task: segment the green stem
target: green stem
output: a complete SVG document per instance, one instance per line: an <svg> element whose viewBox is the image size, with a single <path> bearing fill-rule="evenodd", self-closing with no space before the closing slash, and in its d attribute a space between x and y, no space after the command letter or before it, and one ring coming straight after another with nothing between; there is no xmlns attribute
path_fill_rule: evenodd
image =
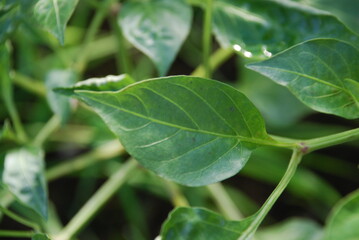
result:
<svg viewBox="0 0 359 240"><path fill-rule="evenodd" d="M176 183L163 179L163 181L165 184L171 197L172 202L175 207L179 207L183 206L185 207L189 207L189 204L185 196L184 196Z"/></svg>
<svg viewBox="0 0 359 240"><path fill-rule="evenodd" d="M209 63L210 67L208 68L212 69L212 71L216 69L222 64L230 58L234 53L233 49L229 48L225 49L221 48L217 50L209 57ZM205 77L206 75L206 71L204 65L199 65L191 74L192 76Z"/></svg>
<svg viewBox="0 0 359 240"><path fill-rule="evenodd" d="M296 171L297 167L300 162L302 158L303 154L299 149L294 149L290 162L286 171L283 177L277 186L266 201L261 208L252 218L252 220L248 228L241 235L238 240L247 240L251 238L254 234L257 229L274 204L280 196L294 175Z"/></svg>
<svg viewBox="0 0 359 240"><path fill-rule="evenodd" d="M53 115L50 119L43 127L34 139L33 144L37 146L42 146L43 144L50 135L60 126L61 122L60 118L56 115Z"/></svg>
<svg viewBox="0 0 359 240"><path fill-rule="evenodd" d="M118 156L124 153L125 150L117 140L109 142L98 147L89 152L74 159L66 161L54 167L47 170L46 175L47 181L51 181L61 177L83 169L102 160L104 160Z"/></svg>
<svg viewBox="0 0 359 240"><path fill-rule="evenodd" d="M211 35L212 21L212 12L213 0L207 0L206 9L205 7L204 21L203 42L203 63L205 70L205 76L206 78L210 78L212 73L211 72L210 59L210 55L212 47Z"/></svg>
<svg viewBox="0 0 359 240"><path fill-rule="evenodd" d="M34 232L30 231L20 231L4 230L0 230L0 237L18 238L31 238L33 236Z"/></svg>
<svg viewBox="0 0 359 240"><path fill-rule="evenodd" d="M84 44L82 48L81 52L74 68L75 69L80 73L82 73L86 67L87 60L87 56L90 49L89 47L91 42L93 41L99 29L107 14L107 12L110 6L114 0L104 0L96 11L96 13L90 24L86 35L84 40Z"/></svg>
<svg viewBox="0 0 359 240"><path fill-rule="evenodd" d="M39 96L44 97L46 94L46 90L43 84L40 82L32 79L27 76L21 74L17 72L12 72L12 79L14 83L26 90Z"/></svg>
<svg viewBox="0 0 359 240"><path fill-rule="evenodd" d="M335 134L323 137L316 138L302 141L301 145L304 152L307 153L324 148L326 148L332 146L359 139L359 128L355 129L354 129Z"/></svg>
<svg viewBox="0 0 359 240"><path fill-rule="evenodd" d="M207 188L212 196L212 197L223 214L227 217L232 220L239 220L243 218L242 214L236 206L221 183L216 183L214 184L208 185Z"/></svg>
<svg viewBox="0 0 359 240"><path fill-rule="evenodd" d="M116 59L119 72L130 74L131 74L132 68L130 59L129 54L127 50L126 42L123 36L122 31L115 17L112 16L110 20L111 24L111 26L117 38L118 50L116 55Z"/></svg>
<svg viewBox="0 0 359 240"><path fill-rule="evenodd" d="M137 164L134 159L131 159L126 163L113 175L104 184L87 202L71 220L68 224L62 231L59 235L53 238L55 240L69 240L77 234L95 215L104 205L118 190L123 184L133 170L136 168Z"/></svg>
<svg viewBox="0 0 359 240"><path fill-rule="evenodd" d="M0 211L2 212L7 216L15 221L20 223L33 229L37 232L41 231L40 230L40 227L36 224L20 216L5 208L1 206L0 207Z"/></svg>

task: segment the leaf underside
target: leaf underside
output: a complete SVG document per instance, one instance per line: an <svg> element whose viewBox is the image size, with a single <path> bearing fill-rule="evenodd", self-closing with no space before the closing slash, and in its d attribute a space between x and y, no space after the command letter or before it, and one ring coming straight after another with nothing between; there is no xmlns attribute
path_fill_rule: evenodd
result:
<svg viewBox="0 0 359 240"><path fill-rule="evenodd" d="M273 143L266 133L263 120L259 112L245 96L230 86L209 79L180 76L148 80L131 85L117 92L108 92L81 90L75 90L75 94L92 107L104 120L112 130L120 139L126 150L147 168L164 177L183 184L193 186L204 185L223 180L237 173L244 165L248 159L253 149L260 145Z"/></svg>
<svg viewBox="0 0 359 240"><path fill-rule="evenodd" d="M295 96L308 106L317 111L337 115L345 118L352 119L359 118L359 67L359 51L355 48L347 43L332 39L321 39L317 40L312 40L295 46L265 61L248 65L249 68L258 72L270 78L277 83L287 87Z"/></svg>

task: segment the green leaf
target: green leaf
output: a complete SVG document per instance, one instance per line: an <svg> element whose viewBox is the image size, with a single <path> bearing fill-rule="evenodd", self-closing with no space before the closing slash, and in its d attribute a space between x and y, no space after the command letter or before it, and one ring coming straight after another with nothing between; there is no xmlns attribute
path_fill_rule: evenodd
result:
<svg viewBox="0 0 359 240"><path fill-rule="evenodd" d="M236 240L247 227L251 220L250 218L240 221L228 221L218 214L208 210L200 208L190 208L180 207L171 212L168 218L164 223L161 230L161 240L170 240L174 239L179 240L186 240L190 239L203 240Z"/></svg>
<svg viewBox="0 0 359 240"><path fill-rule="evenodd" d="M192 18L192 8L183 0L152 0L150 1L129 1L125 2L120 12L118 20L122 28L124 36L137 48L147 55L155 64L161 76L165 75L175 58L182 44L186 38L190 29Z"/></svg>
<svg viewBox="0 0 359 240"><path fill-rule="evenodd" d="M293 218L272 226L270 226L258 231L255 236L255 240L314 240L318 240L322 239L322 230L320 226L315 222L311 220L307 219Z"/></svg>
<svg viewBox="0 0 359 240"><path fill-rule="evenodd" d="M37 233L32 236L32 240L50 240L50 238L45 234L39 233Z"/></svg>
<svg viewBox="0 0 359 240"><path fill-rule="evenodd" d="M87 79L87 80L76 83L74 86L70 87L62 87L54 89L54 91L60 93L64 95L71 96L76 95L75 90L79 90L100 91L117 91L135 82L129 75L125 74L117 76L110 75L103 78L95 78Z"/></svg>
<svg viewBox="0 0 359 240"><path fill-rule="evenodd" d="M92 107L104 120L114 133L118 136L128 152L147 168L155 172L159 175L185 185L195 186L204 185L220 181L234 175L244 166L253 150L260 145L274 145L278 144L267 135L262 117L252 103L242 94L235 89L222 83L208 79L182 76L175 76L144 81L130 85L120 91L114 92L75 90L76 95Z"/></svg>
<svg viewBox="0 0 359 240"><path fill-rule="evenodd" d="M64 44L64 34L67 23L76 7L78 0L39 0L34 7L34 15L37 21L46 29L50 32L58 39L61 44Z"/></svg>
<svg viewBox="0 0 359 240"><path fill-rule="evenodd" d="M70 102L68 98L64 96L58 94L53 91L54 88L70 86L75 84L77 76L72 70L52 70L47 73L45 79L45 83L47 91L47 100L53 112L61 118L61 122L64 123L66 122L70 114L71 110Z"/></svg>
<svg viewBox="0 0 359 240"><path fill-rule="evenodd" d="M325 229L325 235L324 240L338 240L336 239L345 240L357 240L359 235L359 189L344 198L334 207L327 221Z"/></svg>
<svg viewBox="0 0 359 240"><path fill-rule="evenodd" d="M264 57L269 57L293 45L309 39L318 38L335 38L353 43L358 46L359 44L359 37L355 35L348 29L337 19L326 12L304 5L294 2L289 1L267 0L247 0L243 1L229 0L219 0L214 1L213 24L213 30L215 35L221 46L225 48L232 47L247 57L257 56Z"/></svg>
<svg viewBox="0 0 359 240"><path fill-rule="evenodd" d="M8 121L5 120L3 128L0 131L0 153L5 152L10 149L15 147L19 145L19 141L17 138L15 133L11 127ZM1 166L0 168L1 170Z"/></svg>
<svg viewBox="0 0 359 240"><path fill-rule="evenodd" d="M351 119L359 118L359 73L358 69L359 61L359 50L350 45L340 41L329 39L320 39L318 40L312 40L295 46L265 61L248 65L249 68L258 72L270 78L277 83L287 87L294 95L311 108L320 112L328 113Z"/></svg>
<svg viewBox="0 0 359 240"><path fill-rule="evenodd" d="M354 31L358 32L359 34L359 16L358 12L359 6L359 1L347 0L340 0L342 1L334 0L299 0L305 4L306 4L329 12L340 19L340 20L348 26Z"/></svg>
<svg viewBox="0 0 359 240"><path fill-rule="evenodd" d="M41 149L33 147L25 147L13 150L7 153L5 157L3 174L2 175L2 180L8 187L11 192L25 205L31 208L41 215L42 217L47 218L47 192L44 174L44 159L43 161L44 154Z"/></svg>

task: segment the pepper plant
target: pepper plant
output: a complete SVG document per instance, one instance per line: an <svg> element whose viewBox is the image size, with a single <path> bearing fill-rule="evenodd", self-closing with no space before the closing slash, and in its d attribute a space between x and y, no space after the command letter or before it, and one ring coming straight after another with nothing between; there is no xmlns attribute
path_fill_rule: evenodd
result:
<svg viewBox="0 0 359 240"><path fill-rule="evenodd" d="M316 158L321 160L320 170L357 183L358 171L344 160L321 156L321 150L349 142L357 151L359 107L359 20L357 12L359 1L309 0L240 0L156 0L96 1L0 0L0 71L3 125L0 137L1 182L0 207L2 218L14 220L31 230L11 230L0 228L0 236L5 237L60 240L96 238L86 226L114 196L118 195L131 229L125 236L114 228L114 239L233 239L248 240L285 239L350 240L359 239L359 191L351 188L348 195L338 202L340 195L333 186L307 168L315 168ZM71 174L79 177L78 197L85 188L94 192L63 226L59 218L60 207L49 203L47 183ZM286 188L299 199L305 200L324 223L322 227L312 220L292 219L264 228L259 227ZM152 236L137 197L133 186L145 186L146 191L171 201L174 207L158 231ZM261 207L255 207L247 195L220 182L239 177L244 173L255 179L275 183L276 187ZM295 130L305 116L325 116L352 126L338 129L320 125L309 131ZM68 154L66 149L77 150L86 145L86 152L66 161L50 161ZM104 174L109 177L96 191L88 186L87 175L95 179ZM220 68L232 61L239 74L239 83L232 84L236 75ZM303 156L311 162L301 167ZM288 164L284 172L285 157L290 153ZM105 170L97 169L102 159L103 163ZM350 158L358 160L355 152ZM208 197L215 204L208 204ZM227 82L229 73L232 83Z"/></svg>

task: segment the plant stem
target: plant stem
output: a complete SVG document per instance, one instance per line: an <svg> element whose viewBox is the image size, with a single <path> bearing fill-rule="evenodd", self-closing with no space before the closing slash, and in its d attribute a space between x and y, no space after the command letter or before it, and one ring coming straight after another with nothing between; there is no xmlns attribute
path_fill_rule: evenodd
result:
<svg viewBox="0 0 359 240"><path fill-rule="evenodd" d="M127 178L132 171L136 168L137 164L134 159L131 159L126 163L113 175L104 183L101 187L87 202L63 229L58 236L56 236L52 239L57 240L69 240L77 234L92 218L116 192L120 188Z"/></svg>
<svg viewBox="0 0 359 240"><path fill-rule="evenodd" d="M127 50L126 42L123 36L122 31L115 17L113 15L110 19L112 29L113 29L115 34L117 38L118 50L118 54L116 54L116 58L119 72L124 73L131 74L132 68L130 59L129 54Z"/></svg>
<svg viewBox="0 0 359 240"><path fill-rule="evenodd" d="M89 50L89 46L90 44L94 39L96 35L101 24L105 18L110 5L111 5L114 0L104 0L96 11L96 13L90 24L86 35L84 40L84 44L82 48L81 52L74 68L75 69L80 73L82 73L86 67L87 57Z"/></svg>
<svg viewBox="0 0 359 240"><path fill-rule="evenodd" d="M189 207L189 204L185 196L184 196L176 183L163 179L163 181L165 184L171 197L174 207L179 207L183 206L185 207Z"/></svg>
<svg viewBox="0 0 359 240"><path fill-rule="evenodd" d="M36 136L33 142L34 145L38 146L42 146L43 144L50 135L60 126L61 122L60 118L56 115L53 115L48 122L44 125L40 131Z"/></svg>
<svg viewBox="0 0 359 240"><path fill-rule="evenodd" d="M54 180L63 176L83 169L102 160L103 160L118 156L124 153L124 149L120 143L116 140L109 142L98 147L87 153L76 158L62 163L54 167L47 170L46 175L47 180L50 181Z"/></svg>
<svg viewBox="0 0 359 240"><path fill-rule="evenodd" d="M216 69L233 55L234 53L233 49L229 48L225 49L221 48L217 50L209 57L209 61L210 69L214 70ZM206 71L204 66L203 65L199 65L191 74L192 76L205 77L206 75Z"/></svg>
<svg viewBox="0 0 359 240"><path fill-rule="evenodd" d="M236 206L221 183L216 183L214 184L208 185L207 188L212 196L212 197L223 214L227 217L232 220L239 220L243 218L242 214Z"/></svg>
<svg viewBox="0 0 359 240"><path fill-rule="evenodd" d="M212 47L211 37L212 23L212 16L213 0L207 0L207 3L205 8L204 21L203 42L203 63L205 71L205 77L210 79L211 75L210 56L210 54Z"/></svg>
<svg viewBox="0 0 359 240"><path fill-rule="evenodd" d="M0 237L18 238L31 238L33 236L34 232L30 231L20 231L4 230L0 230Z"/></svg>
<svg viewBox="0 0 359 240"><path fill-rule="evenodd" d="M307 153L324 148L332 146L359 139L359 128L355 128L357 129L354 129L335 134L330 135L328 136L316 138L308 140L304 140L301 144L306 151L304 152Z"/></svg>
<svg viewBox="0 0 359 240"><path fill-rule="evenodd" d="M294 149L290 162L286 171L280 182L263 205L259 211L254 215L252 220L248 228L241 235L238 240L247 240L251 238L254 234L257 229L274 204L280 196L294 175L296 171L297 167L300 162L302 158L303 154L299 149Z"/></svg>
<svg viewBox="0 0 359 240"><path fill-rule="evenodd" d="M12 74L12 79L14 83L30 92L31 92L39 96L44 97L46 94L46 90L43 84L40 82L32 79L27 76L21 74L17 72L13 71Z"/></svg>
<svg viewBox="0 0 359 240"><path fill-rule="evenodd" d="M1 206L0 207L0 211L4 213L5 215L14 220L17 222L18 222L35 230L36 231L40 231L40 227L36 224L20 216L5 208Z"/></svg>

